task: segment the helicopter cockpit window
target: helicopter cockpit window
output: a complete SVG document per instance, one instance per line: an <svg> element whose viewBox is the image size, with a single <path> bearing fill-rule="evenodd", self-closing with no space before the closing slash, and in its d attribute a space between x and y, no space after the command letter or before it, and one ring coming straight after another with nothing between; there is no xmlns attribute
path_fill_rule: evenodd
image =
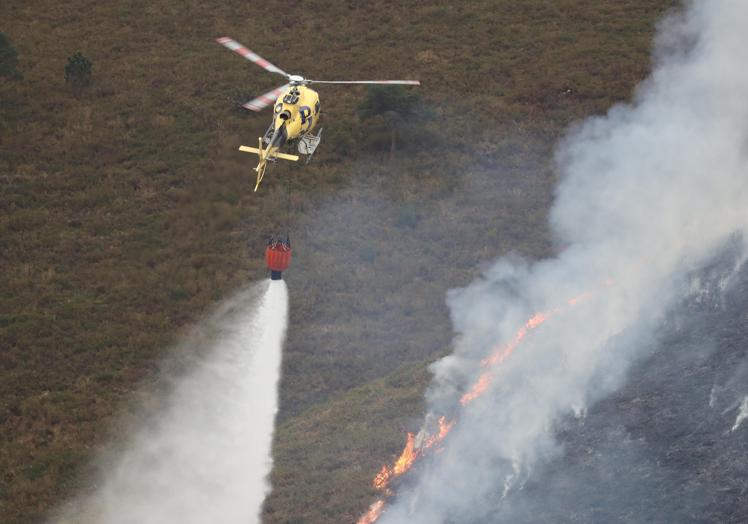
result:
<svg viewBox="0 0 748 524"><path fill-rule="evenodd" d="M286 94L283 99L283 103L293 105L297 103L298 103L299 97L298 93L294 92L289 92L291 93Z"/></svg>

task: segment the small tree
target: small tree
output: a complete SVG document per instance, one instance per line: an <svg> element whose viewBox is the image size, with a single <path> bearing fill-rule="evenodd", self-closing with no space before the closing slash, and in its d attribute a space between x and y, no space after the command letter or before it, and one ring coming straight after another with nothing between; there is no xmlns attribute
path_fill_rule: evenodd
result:
<svg viewBox="0 0 748 524"><path fill-rule="evenodd" d="M0 32L0 76L18 79L22 78L22 76L16 69L18 62L18 54L16 49L11 44L4 33Z"/></svg>
<svg viewBox="0 0 748 524"><path fill-rule="evenodd" d="M401 86L374 85L367 87L367 95L358 107L359 117L364 120L376 117L382 117L390 132L390 161L394 158L397 131L404 123L419 117L423 109L423 105L420 95Z"/></svg>
<svg viewBox="0 0 748 524"><path fill-rule="evenodd" d="M92 62L78 51L73 56L69 58L68 62L65 68L65 76L66 84L72 87L75 92L79 93L91 83L92 73Z"/></svg>

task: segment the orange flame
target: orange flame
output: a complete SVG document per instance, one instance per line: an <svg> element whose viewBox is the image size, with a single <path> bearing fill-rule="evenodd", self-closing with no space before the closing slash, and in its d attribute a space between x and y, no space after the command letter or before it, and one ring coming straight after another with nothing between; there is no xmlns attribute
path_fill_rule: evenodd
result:
<svg viewBox="0 0 748 524"><path fill-rule="evenodd" d="M461 405L465 406L470 402L483 394L492 382L494 376L492 372L484 372L479 379L468 392L463 395L460 400Z"/></svg>
<svg viewBox="0 0 748 524"><path fill-rule="evenodd" d="M489 366L493 366L501 363L513 353L516 348L529 331L536 328L561 310L558 308L545 313L537 313L528 320L517 332L511 342L504 346L498 348L488 357L482 360L481 363L484 367ZM483 378L482 376L479 383Z"/></svg>
<svg viewBox="0 0 748 524"><path fill-rule="evenodd" d="M456 421L447 421L445 416L441 416L438 421L439 428L437 433L427 437L421 441L419 445L416 445L416 436L412 433L408 433L406 444L399 458L394 462L392 466L383 465L381 470L374 479L373 486L379 490L383 490L387 488L391 480L402 475L412 468L413 464L429 449L443 440L454 426Z"/></svg>
<svg viewBox="0 0 748 524"><path fill-rule="evenodd" d="M370 505L369 509L357 522L357 524L372 524L377 521L381 514L385 504L384 500L381 499Z"/></svg>
<svg viewBox="0 0 748 524"><path fill-rule="evenodd" d="M588 292L581 294L568 300L567 303L570 306L576 306L576 305L589 299L593 296L594 292Z"/></svg>
<svg viewBox="0 0 748 524"><path fill-rule="evenodd" d="M456 421L446 422L446 417L442 416L439 420L439 432L437 442L439 442L445 438L452 428L456 423Z"/></svg>
<svg viewBox="0 0 748 524"><path fill-rule="evenodd" d="M457 422L455 420L447 422L446 417L442 416L439 420L439 432L426 438L416 450L416 438L410 431L407 435L406 444L399 458L390 466L385 464L373 480L373 486L379 490L387 489L392 479L402 475L411 469L416 460L420 458L426 451L444 439ZM559 310L558 309L545 313L537 313L523 325L509 344L500 348L493 354L481 362L483 366L494 366L502 362L510 356L529 331L539 326ZM481 375L479 379L468 392L463 395L460 402L463 406L482 395L489 387L494 377L494 372L488 371ZM374 505L371 506L369 512L360 518L358 524L366 524L376 522L385 504L382 501L382 505L376 508L376 517L372 520L367 520L373 513Z"/></svg>
<svg viewBox="0 0 748 524"><path fill-rule="evenodd" d="M373 481L374 487L381 490L386 488L393 477L398 477L410 469L417 456L415 449L415 437L412 433L408 433L406 445L401 454L392 467L384 465Z"/></svg>
<svg viewBox="0 0 748 524"><path fill-rule="evenodd" d="M388 488L390 481L406 473L421 456L429 449L444 439L456 423L456 419L448 422L445 417L441 416L438 421L439 425L438 433L427 438L416 449L416 439L412 433L408 433L405 447L400 456L391 467L384 465L373 481L374 487L380 490L384 490ZM494 350L492 354L480 362L483 367L493 367L505 361L515 350L528 332L543 324L548 319L563 311L564 307L558 307L549 311L536 313L518 330L511 342ZM469 391L461 397L460 403L463 407L486 392L494 377L494 372L486 371L479 378ZM385 505L385 501L380 499L369 507L369 511L359 519L357 524L374 524L381 515ZM591 298L596 291L589 291L567 300L566 305L572 307ZM606 286L610 287L615 283L609 278L606 282ZM387 490L386 495L391 496L391 491Z"/></svg>
<svg viewBox="0 0 748 524"><path fill-rule="evenodd" d="M415 437L412 433L408 433L406 445L400 456L395 463L393 468L393 472L397 477L409 469L410 469L415 459L416 455L414 448Z"/></svg>
<svg viewBox="0 0 748 524"><path fill-rule="evenodd" d="M430 448L434 445L440 442L445 438L452 428L456 423L454 420L449 422L446 421L446 417L442 416L438 419L439 427L439 431L437 434L425 439L419 450L426 450Z"/></svg>
<svg viewBox="0 0 748 524"><path fill-rule="evenodd" d="M525 325L526 329L533 329L542 324L548 317L548 315L541 313L537 313L527 321ZM556 313L555 309L552 313Z"/></svg>

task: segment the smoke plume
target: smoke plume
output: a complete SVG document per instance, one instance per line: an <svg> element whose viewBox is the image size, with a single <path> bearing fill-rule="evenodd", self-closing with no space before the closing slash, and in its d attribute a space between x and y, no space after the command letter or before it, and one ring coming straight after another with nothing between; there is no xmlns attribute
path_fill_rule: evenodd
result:
<svg viewBox="0 0 748 524"><path fill-rule="evenodd" d="M521 347L496 368L494 378L484 395L462 409L442 452L420 466L414 477L401 485L396 501L380 519L384 523L501 522L496 502L509 497L526 483L536 468L562 453L553 429L568 414L583 416L587 407L620 387L631 365L656 348L656 327L671 307L688 293L686 275L704 265L727 242L745 233L748 226L748 47L743 36L748 25L748 3L717 0L693 2L661 23L655 44L653 73L637 90L632 104L615 106L604 116L592 118L571 130L556 152L560 180L550 218L560 254L554 259L532 263L516 258L501 259L470 285L448 293L448 303L457 335L453 354L433 364L434 382L427 396L431 413L456 413L457 401L482 373L481 362L498 345L507 343L534 312L556 310L581 293L589 293L587 300L563 310L524 338Z"/></svg>
<svg viewBox="0 0 748 524"><path fill-rule="evenodd" d="M742 401L739 408L739 412L736 419L731 431L736 431L740 427L742 423L748 416L748 396L745 396Z"/></svg>
<svg viewBox="0 0 748 524"><path fill-rule="evenodd" d="M72 504L57 522L175 524L216 522L227 523L258 523L262 503L270 488L266 478L272 465L271 446L277 402L282 347L286 333L288 304L287 289L282 281L259 284L241 292L221 306L211 318L201 324L177 352L192 354L196 360L180 378L176 379L162 399L163 406L145 416L146 421L126 439L122 448L103 461L100 481L94 493Z"/></svg>

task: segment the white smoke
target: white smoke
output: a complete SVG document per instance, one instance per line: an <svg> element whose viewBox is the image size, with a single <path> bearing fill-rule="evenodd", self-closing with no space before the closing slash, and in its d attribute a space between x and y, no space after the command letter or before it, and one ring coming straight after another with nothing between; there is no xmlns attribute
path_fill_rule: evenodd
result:
<svg viewBox="0 0 748 524"><path fill-rule="evenodd" d="M517 351L499 367L489 392L463 409L442 453L422 466L381 519L385 524L501 521L501 514L488 515L488 507L521 486L536 465L562 452L554 438L554 424L562 417L578 411L620 387L630 365L652 347L650 340L658 319L687 291L678 280L687 272L700 267L733 235L748 229L748 40L748 3L723 0L689 2L684 12L664 20L659 27L653 74L638 88L633 104L613 107L606 116L589 119L570 132L557 151L557 164L562 177L549 220L561 251L555 259L535 263L509 258L500 260L476 282L447 296L457 334L454 354L433 364L434 382L428 396L431 412L447 412L478 377L481 361L497 343L506 343L534 312L555 309L582 292L594 291L592 298L555 316L526 337Z"/></svg>
<svg viewBox="0 0 748 524"><path fill-rule="evenodd" d="M199 328L183 348L196 342L204 344L197 364L173 385L161 409L127 439L123 449L110 458L102 469L102 479L93 494L71 504L57 522L124 524L179 524L215 522L244 524L259 522L262 503L270 488L267 477L272 465L271 446L277 405L282 346L286 334L288 301L286 285L281 281L271 281L243 291L220 307L216 314L201 326L212 333L206 342Z"/></svg>
<svg viewBox="0 0 748 524"><path fill-rule="evenodd" d="M742 401L739 408L739 412L737 416L734 424L731 429L731 433L737 430L745 419L748 418L748 396L745 396Z"/></svg>
<svg viewBox="0 0 748 524"><path fill-rule="evenodd" d="M711 389L710 391L709 400L708 404L710 408L714 408L717 400L717 387L715 384Z"/></svg>

